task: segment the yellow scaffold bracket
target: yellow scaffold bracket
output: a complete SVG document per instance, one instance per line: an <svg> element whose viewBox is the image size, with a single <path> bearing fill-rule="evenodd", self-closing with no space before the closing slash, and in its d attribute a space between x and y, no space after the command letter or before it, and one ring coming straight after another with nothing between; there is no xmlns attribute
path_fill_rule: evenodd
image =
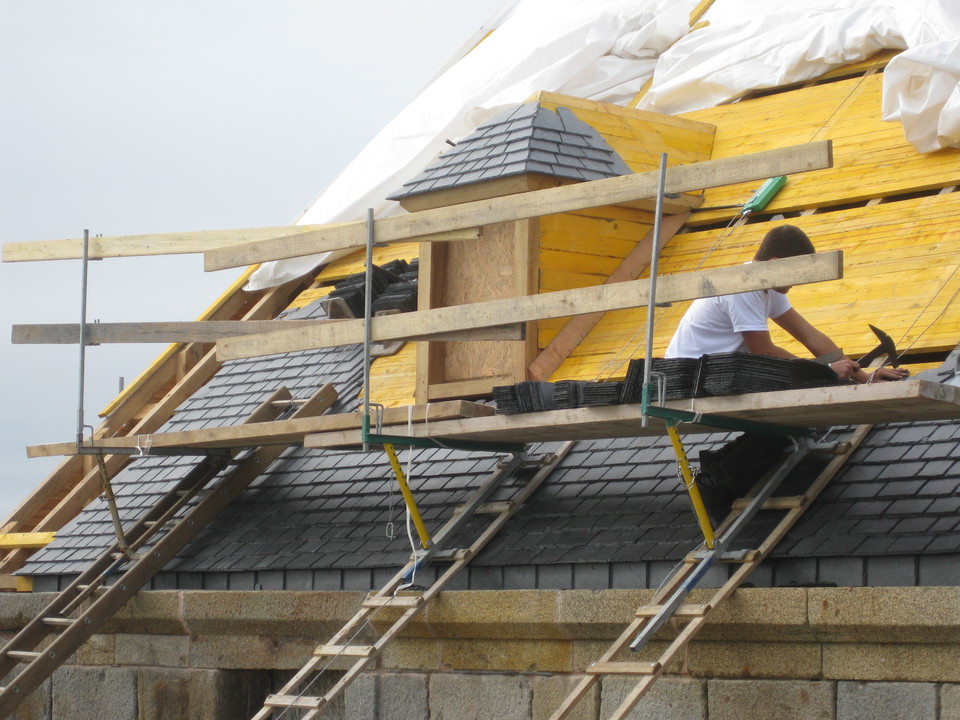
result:
<svg viewBox="0 0 960 720"><path fill-rule="evenodd" d="M673 445L684 484L689 494L697 520L703 534L707 548L713 549L715 542L715 534L704 504L699 488L696 483L678 432L675 423L667 422L667 431Z"/></svg>
<svg viewBox="0 0 960 720"><path fill-rule="evenodd" d="M423 549L429 548L430 537L422 518L394 448L392 444L384 443L383 446L392 467L406 505L418 534Z"/></svg>

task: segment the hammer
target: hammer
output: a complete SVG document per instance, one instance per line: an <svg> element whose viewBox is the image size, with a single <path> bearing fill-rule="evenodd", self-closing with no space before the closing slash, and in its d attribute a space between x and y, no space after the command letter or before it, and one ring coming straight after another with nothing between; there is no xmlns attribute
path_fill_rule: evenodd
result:
<svg viewBox="0 0 960 720"><path fill-rule="evenodd" d="M871 324L869 326L879 340L879 344L856 362L862 367L866 367L882 354L886 355L891 366L895 368L899 367L898 352L894 342L890 336L878 328Z"/></svg>

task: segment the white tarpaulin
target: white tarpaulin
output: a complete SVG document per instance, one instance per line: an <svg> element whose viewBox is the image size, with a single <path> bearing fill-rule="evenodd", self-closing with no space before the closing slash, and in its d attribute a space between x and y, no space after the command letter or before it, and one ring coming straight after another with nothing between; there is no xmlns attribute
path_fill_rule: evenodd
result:
<svg viewBox="0 0 960 720"><path fill-rule="evenodd" d="M960 147L960 39L953 39L912 48L899 55L889 63L884 76L883 119L893 121L899 120L909 141L921 152L930 152L946 147Z"/></svg>
<svg viewBox="0 0 960 720"><path fill-rule="evenodd" d="M960 39L960 13L947 11L956 0L890 0L887 4L865 0L808 0L800 12L794 0L716 0L703 18L710 24L688 35L688 17L697 0L520 0L506 5L483 31L496 28L481 44L449 66L381 131L299 219L298 225L363 219L370 207L378 217L398 211L395 204L384 200L448 147L445 140L463 137L506 106L522 103L538 89L607 102L627 104L653 74L653 84L639 107L671 115L734 100L750 91L813 78L833 68L869 57L883 48L909 49L885 71L884 118L902 120L908 139L923 153L949 143L959 147L960 105L958 43ZM303 275L330 258L314 256L267 263L252 276L247 289L269 287Z"/></svg>

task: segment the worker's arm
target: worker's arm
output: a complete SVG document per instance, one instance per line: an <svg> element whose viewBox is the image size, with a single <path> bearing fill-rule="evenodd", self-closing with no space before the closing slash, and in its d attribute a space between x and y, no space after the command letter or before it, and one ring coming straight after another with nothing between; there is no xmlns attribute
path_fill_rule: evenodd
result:
<svg viewBox="0 0 960 720"><path fill-rule="evenodd" d="M791 308L773 320L799 342L816 358L839 350L838 346L824 333L816 328L810 323L794 308Z"/></svg>
<svg viewBox="0 0 960 720"><path fill-rule="evenodd" d="M794 309L794 307L772 320L791 335L816 357L837 351L839 347L824 333L816 328ZM907 370L900 368L882 368L871 374L866 372L854 361L844 355L841 359L829 364L841 379L851 379L860 383L875 381L900 380L907 376ZM769 333L765 333L770 346L783 353L788 352L771 343ZM779 357L796 357L791 354L784 354L762 353ZM748 333L743 334L749 350L751 342L747 337ZM763 342L762 337L757 344L762 347Z"/></svg>

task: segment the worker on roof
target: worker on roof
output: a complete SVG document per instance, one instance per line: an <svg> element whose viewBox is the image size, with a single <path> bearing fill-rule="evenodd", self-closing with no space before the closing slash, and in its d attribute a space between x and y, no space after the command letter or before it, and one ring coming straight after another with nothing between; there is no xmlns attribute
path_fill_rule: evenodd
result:
<svg viewBox="0 0 960 720"><path fill-rule="evenodd" d="M836 356L830 366L840 379L863 382L903 380L908 374L905 368L881 368L869 374L850 358L846 357L828 336L814 327L792 306L786 296L790 286L695 300L683 317L666 351L666 358L684 357L697 358L708 353L743 352L782 358L796 358L794 354L772 342L767 322L770 318L817 357ZM701 450L695 480L712 523L717 527L729 513L734 499L744 496L778 459L791 443L787 437L747 432L717 450ZM764 237L753 259L757 262L814 253L815 249L808 236L796 226L785 225L772 228Z"/></svg>
<svg viewBox="0 0 960 720"><path fill-rule="evenodd" d="M791 335L816 357L839 356L830 366L840 378L861 383L902 380L909 372L904 368L881 368L868 375L854 360L843 355L837 345L825 334L813 326L792 306L787 297L790 286L695 300L684 315L665 353L668 358L698 358L706 354L729 352L745 352L772 357L793 358L797 356L772 342L768 326L769 318ZM797 226L783 225L771 229L764 237L753 259L758 262L815 253L815 249L809 237Z"/></svg>

